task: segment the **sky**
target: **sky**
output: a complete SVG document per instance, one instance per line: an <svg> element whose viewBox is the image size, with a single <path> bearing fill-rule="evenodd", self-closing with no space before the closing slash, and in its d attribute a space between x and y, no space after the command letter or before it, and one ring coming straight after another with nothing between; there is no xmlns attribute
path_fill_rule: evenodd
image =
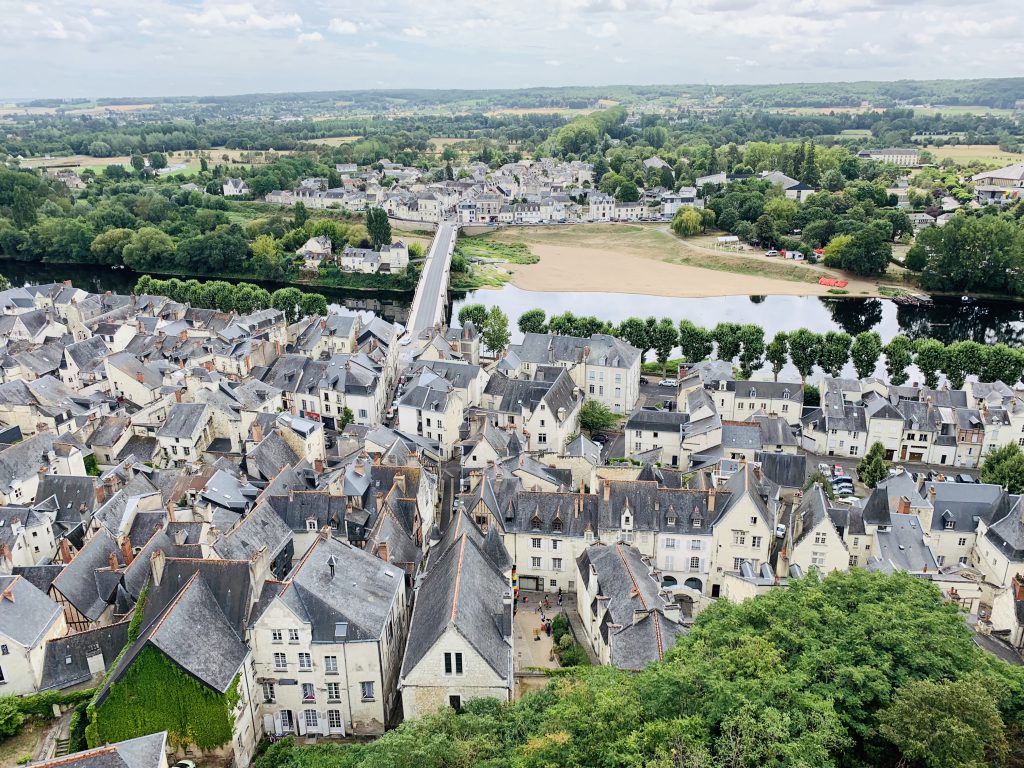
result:
<svg viewBox="0 0 1024 768"><path fill-rule="evenodd" d="M378 88L509 88L568 85L704 83L752 83L1018 76L1024 74L1023 4L1018 0L983 0L966 6L959 0L378 0L33 0L0 0L0 98L198 95Z"/></svg>

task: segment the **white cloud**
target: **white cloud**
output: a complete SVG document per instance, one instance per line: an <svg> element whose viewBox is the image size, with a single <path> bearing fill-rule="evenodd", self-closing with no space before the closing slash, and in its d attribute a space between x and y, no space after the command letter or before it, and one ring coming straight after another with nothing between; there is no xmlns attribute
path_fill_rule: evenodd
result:
<svg viewBox="0 0 1024 768"><path fill-rule="evenodd" d="M299 42L320 42L324 40L323 35L319 32L313 32L311 33L306 33L300 34L297 38Z"/></svg>
<svg viewBox="0 0 1024 768"><path fill-rule="evenodd" d="M92 8L90 12L92 16L99 18L107 18L111 16L111 13L107 10L100 7L96 7Z"/></svg>
<svg viewBox="0 0 1024 768"><path fill-rule="evenodd" d="M34 16L39 16L43 15L43 11L41 7L34 3L30 3L23 6L25 13Z"/></svg>
<svg viewBox="0 0 1024 768"><path fill-rule="evenodd" d="M628 58L620 56L617 56L613 58L614 63L619 64L625 64L629 62Z"/></svg>
<svg viewBox="0 0 1024 768"><path fill-rule="evenodd" d="M334 18L329 21L328 27L329 31L338 34L349 35L358 33L358 27L354 22L347 20L338 18Z"/></svg>
<svg viewBox="0 0 1024 768"><path fill-rule="evenodd" d="M54 19L50 19L47 25L40 34L44 37L56 40L63 40L68 39L70 35L65 26L60 20Z"/></svg>
<svg viewBox="0 0 1024 768"><path fill-rule="evenodd" d="M418 38L423 38L427 36L427 32L421 27L414 26L412 27L407 27L402 29L402 34L407 37Z"/></svg>
<svg viewBox="0 0 1024 768"><path fill-rule="evenodd" d="M249 29L266 31L301 27L302 17L295 13L260 13L252 3L239 3L217 4L207 0L200 13L186 13L185 17L194 27L210 29Z"/></svg>
<svg viewBox="0 0 1024 768"><path fill-rule="evenodd" d="M600 38L606 38L614 36L618 33L618 28L616 24L610 21L606 21L601 24L594 26L586 26L587 33L593 37Z"/></svg>
<svg viewBox="0 0 1024 768"><path fill-rule="evenodd" d="M554 59L546 60L544 62L545 66L553 67L557 67L561 66L562 62Z"/></svg>

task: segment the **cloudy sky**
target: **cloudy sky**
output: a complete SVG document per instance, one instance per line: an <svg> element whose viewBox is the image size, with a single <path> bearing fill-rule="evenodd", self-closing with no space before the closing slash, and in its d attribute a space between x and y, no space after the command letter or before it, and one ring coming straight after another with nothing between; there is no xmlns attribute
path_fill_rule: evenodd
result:
<svg viewBox="0 0 1024 768"><path fill-rule="evenodd" d="M740 83L1022 75L1024 40L1019 34L1024 7L1019 0L985 0L966 7L958 0L381 0L33 0L0 0L0 98L210 94L392 87L494 87L666 83Z"/></svg>

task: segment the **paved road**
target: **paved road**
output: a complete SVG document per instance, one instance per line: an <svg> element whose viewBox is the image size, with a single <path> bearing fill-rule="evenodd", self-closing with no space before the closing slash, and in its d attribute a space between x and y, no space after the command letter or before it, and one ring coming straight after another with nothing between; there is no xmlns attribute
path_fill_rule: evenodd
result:
<svg viewBox="0 0 1024 768"><path fill-rule="evenodd" d="M447 283L456 231L455 226L449 222L442 222L438 227L433 240L417 287L410 315L408 327L414 333L430 328L439 320L444 309L448 288Z"/></svg>

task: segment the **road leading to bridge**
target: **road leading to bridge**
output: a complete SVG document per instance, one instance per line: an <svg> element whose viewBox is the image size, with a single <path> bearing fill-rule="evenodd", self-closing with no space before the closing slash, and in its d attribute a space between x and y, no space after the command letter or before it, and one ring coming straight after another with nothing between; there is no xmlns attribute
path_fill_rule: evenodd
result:
<svg viewBox="0 0 1024 768"><path fill-rule="evenodd" d="M442 321L448 299L448 287L452 256L457 234L457 227L452 222L442 222L438 226L424 265L417 287L411 308L408 329L414 334L429 328Z"/></svg>

